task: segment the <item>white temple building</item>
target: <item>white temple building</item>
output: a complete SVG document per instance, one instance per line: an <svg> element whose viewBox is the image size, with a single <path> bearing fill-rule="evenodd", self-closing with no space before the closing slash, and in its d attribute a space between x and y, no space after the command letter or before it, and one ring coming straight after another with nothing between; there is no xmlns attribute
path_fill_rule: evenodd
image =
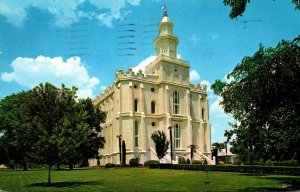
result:
<svg viewBox="0 0 300 192"><path fill-rule="evenodd" d="M182 157L186 159L190 157L190 145L195 145L196 149L193 160L204 158L211 164L213 163L211 159L211 128L209 120L208 99L206 85L194 84L190 84L189 71L189 62L177 58L177 46L179 42L178 38L173 34L173 24L168 16L165 8L163 17L159 24L159 34L154 41L156 52L156 59L145 68L145 72L140 71L135 73L129 68L126 72L121 69L116 72L115 82L94 100L94 105L98 107L103 111L107 112L107 118L101 134L104 136L106 141L105 148L100 150L101 158L101 165L108 163L112 163L119 164L119 140L117 136L122 136L122 140L126 141L126 164L132 158L138 158L141 164L148 160L157 160L154 144L151 138L151 134L157 130L162 130L170 139L170 132L168 128L171 127L172 134L173 154L173 163L177 162L178 158ZM170 149L162 161L166 163L171 163ZM98 165L96 160L90 160L90 166Z"/></svg>

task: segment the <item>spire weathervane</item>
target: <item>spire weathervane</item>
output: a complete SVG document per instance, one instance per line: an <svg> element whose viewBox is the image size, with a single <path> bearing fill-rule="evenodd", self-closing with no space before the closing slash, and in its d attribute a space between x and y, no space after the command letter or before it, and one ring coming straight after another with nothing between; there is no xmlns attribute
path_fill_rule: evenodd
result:
<svg viewBox="0 0 300 192"><path fill-rule="evenodd" d="M167 16L167 6L164 2L163 8L164 12L164 15L162 16Z"/></svg>

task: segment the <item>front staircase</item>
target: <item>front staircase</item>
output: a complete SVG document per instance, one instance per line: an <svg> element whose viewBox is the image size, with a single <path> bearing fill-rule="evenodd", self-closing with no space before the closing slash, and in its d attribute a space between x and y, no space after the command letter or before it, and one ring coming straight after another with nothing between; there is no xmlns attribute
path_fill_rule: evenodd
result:
<svg viewBox="0 0 300 192"><path fill-rule="evenodd" d="M196 152L194 153L195 157L199 160L202 160L203 158L207 161L208 165L215 165L215 162L212 160L207 156L203 154L200 150L196 149Z"/></svg>

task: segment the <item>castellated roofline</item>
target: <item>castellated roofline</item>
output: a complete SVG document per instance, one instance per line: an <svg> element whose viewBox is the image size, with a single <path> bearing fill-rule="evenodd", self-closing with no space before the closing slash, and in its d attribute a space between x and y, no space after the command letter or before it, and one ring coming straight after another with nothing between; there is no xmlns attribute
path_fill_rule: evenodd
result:
<svg viewBox="0 0 300 192"><path fill-rule="evenodd" d="M142 79L146 79L146 74L143 73L141 69L136 73L131 69L133 68L128 68L128 71L126 72L125 73L123 69L119 69L116 73L115 75L116 79L116 81L120 80L122 78L131 78Z"/></svg>
<svg viewBox="0 0 300 192"><path fill-rule="evenodd" d="M102 93L95 98L93 102L94 104L94 106L96 106L102 101L109 96L114 93L114 85L115 84L111 85L105 89Z"/></svg>

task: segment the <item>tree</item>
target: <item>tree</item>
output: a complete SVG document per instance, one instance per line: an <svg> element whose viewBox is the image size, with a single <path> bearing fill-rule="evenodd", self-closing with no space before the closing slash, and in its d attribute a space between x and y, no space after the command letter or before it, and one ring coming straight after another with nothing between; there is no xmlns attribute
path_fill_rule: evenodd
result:
<svg viewBox="0 0 300 192"><path fill-rule="evenodd" d="M125 165L126 165L126 145L124 139L122 142L122 164Z"/></svg>
<svg viewBox="0 0 300 192"><path fill-rule="evenodd" d="M215 157L216 164L218 164L219 161L218 156L218 151L220 151L225 148L225 147L224 143L220 143L216 142L212 144L213 148L212 152L212 156L216 156Z"/></svg>
<svg viewBox="0 0 300 192"><path fill-rule="evenodd" d="M28 102L30 98L30 91L24 92L24 91L17 94L13 94L6 97L0 101L0 129L3 133L3 142L5 139L5 143L3 146L7 156L7 161L13 164L22 164L23 170L27 171L27 163L30 157L31 147L32 144L35 139L34 134L31 133L30 123L33 119L28 115Z"/></svg>
<svg viewBox="0 0 300 192"><path fill-rule="evenodd" d="M101 111L93 105L93 101L89 98L85 99L83 99L79 100L79 105L80 111L82 111L86 113L86 117L85 122L87 123L90 130L90 134L88 137L88 141L85 145L81 146L81 150L83 154L83 161L86 166L89 158L95 158L99 159L99 149L103 149L104 147L105 142L105 138L101 136L102 127L100 126L105 122L106 118L106 113Z"/></svg>
<svg viewBox="0 0 300 192"><path fill-rule="evenodd" d="M73 169L73 165L82 160L86 161L90 158L99 158L98 150L104 146L105 140L100 134L102 128L100 126L105 120L106 114L102 112L94 107L91 99L81 100L77 101L76 94L77 88L74 87L70 89L63 86L60 89L48 83L40 85L29 91L11 95L6 97L0 101L0 130L3 134L0 142L4 141L4 145L1 145L0 151L7 156L6 160L15 163L22 163L25 171L28 160L38 163L48 165L48 184L51 184L51 166L60 162L68 163L70 168Z"/></svg>
<svg viewBox="0 0 300 192"><path fill-rule="evenodd" d="M38 138L32 147L35 160L40 163L46 163L48 166L48 184L51 185L51 167L59 161L68 162L71 170L74 164L78 162L82 159L98 156L98 151L104 144L104 138L97 134L101 131L100 122L104 122L105 115L93 107L90 100L76 102L76 93L77 89L74 86L72 89L66 88L63 84L61 88L57 88L48 83L44 84L41 84L32 90L32 94L30 102L30 110L34 120L31 125ZM89 146L92 149L86 150Z"/></svg>
<svg viewBox="0 0 300 192"><path fill-rule="evenodd" d="M159 160L161 160L167 153L167 151L169 147L169 141L168 141L166 136L164 132L159 130L152 133L151 138L153 141L155 145L155 148L156 154Z"/></svg>
<svg viewBox="0 0 300 192"><path fill-rule="evenodd" d="M258 51L251 57L245 57L227 77L228 82L223 82L219 79L211 86L215 93L224 99L220 104L224 107L224 111L231 114L237 123L232 124L233 132L236 136L234 147L238 149L238 153L244 150L249 152L251 162L255 159L260 159L287 160L293 158L300 160L300 149L295 145L300 142L300 86L299 88L300 80L300 36L291 42L282 40L275 48L264 48L261 44Z"/></svg>
<svg viewBox="0 0 300 192"><path fill-rule="evenodd" d="M236 18L239 16L243 16L241 15L245 12L247 4L250 3L250 0L223 0L224 5L229 6L231 7L231 11L229 16L231 19ZM292 0L292 4L293 2L295 5L295 9L296 9L300 10L300 0Z"/></svg>
<svg viewBox="0 0 300 192"><path fill-rule="evenodd" d="M6 143L5 138L4 136L0 136L0 165L3 164L7 165L9 163L8 154Z"/></svg>

